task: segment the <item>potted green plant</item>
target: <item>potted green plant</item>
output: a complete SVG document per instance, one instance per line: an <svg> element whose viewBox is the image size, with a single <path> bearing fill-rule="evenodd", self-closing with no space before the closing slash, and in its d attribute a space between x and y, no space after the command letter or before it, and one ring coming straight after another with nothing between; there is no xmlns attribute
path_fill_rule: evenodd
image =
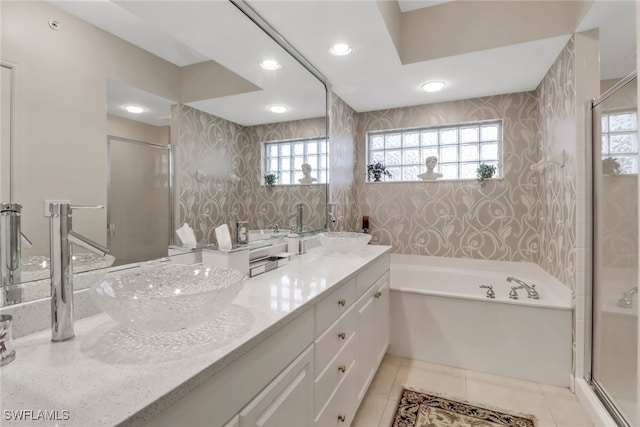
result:
<svg viewBox="0 0 640 427"><path fill-rule="evenodd" d="M276 174L272 173L269 173L263 176L264 182L265 185L269 187L274 187L277 181L277 177Z"/></svg>
<svg viewBox="0 0 640 427"><path fill-rule="evenodd" d="M392 175L382 163L378 161L367 166L367 178L369 182L373 178L375 182L380 182L382 175L386 176L391 177Z"/></svg>
<svg viewBox="0 0 640 427"><path fill-rule="evenodd" d="M496 166L487 164L481 163L477 170L477 179L480 183L480 185L484 187L486 185L486 181L492 178L496 172Z"/></svg>
<svg viewBox="0 0 640 427"><path fill-rule="evenodd" d="M607 157L602 159L602 171L604 175L608 175L615 176L620 175L622 172L621 166L615 158L611 157Z"/></svg>

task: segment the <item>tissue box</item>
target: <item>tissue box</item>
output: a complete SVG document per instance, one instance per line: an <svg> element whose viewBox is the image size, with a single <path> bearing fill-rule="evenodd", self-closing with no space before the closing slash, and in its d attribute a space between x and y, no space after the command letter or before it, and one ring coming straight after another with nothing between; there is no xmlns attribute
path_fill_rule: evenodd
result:
<svg viewBox="0 0 640 427"><path fill-rule="evenodd" d="M246 248L239 248L228 251L221 251L216 249L208 248L203 249L202 254L202 262L204 266L231 268L238 270L246 274L249 274L249 250Z"/></svg>

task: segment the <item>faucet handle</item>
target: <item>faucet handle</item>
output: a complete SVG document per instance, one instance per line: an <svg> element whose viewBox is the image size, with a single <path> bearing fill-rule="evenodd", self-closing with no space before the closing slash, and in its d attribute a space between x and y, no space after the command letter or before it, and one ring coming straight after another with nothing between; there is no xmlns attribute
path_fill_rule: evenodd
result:
<svg viewBox="0 0 640 427"><path fill-rule="evenodd" d="M495 292L492 285L479 285L480 288L484 288L487 289L486 297L491 299L495 298Z"/></svg>
<svg viewBox="0 0 640 427"><path fill-rule="evenodd" d="M512 299L518 299L517 289L521 289L523 287L521 286L517 287L512 285L511 290L509 293L509 298Z"/></svg>

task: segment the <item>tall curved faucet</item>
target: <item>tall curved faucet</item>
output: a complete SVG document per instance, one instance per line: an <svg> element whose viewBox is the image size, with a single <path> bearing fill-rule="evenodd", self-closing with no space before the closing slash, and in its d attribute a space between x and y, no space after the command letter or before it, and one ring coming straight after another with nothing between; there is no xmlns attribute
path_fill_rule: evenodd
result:
<svg viewBox="0 0 640 427"><path fill-rule="evenodd" d="M528 295L528 298L537 299L539 299L539 294L535 288L535 284L529 285L523 281L512 276L510 276L506 279L508 283L509 282L515 282L519 284L518 290L519 289L521 288L525 289Z"/></svg>

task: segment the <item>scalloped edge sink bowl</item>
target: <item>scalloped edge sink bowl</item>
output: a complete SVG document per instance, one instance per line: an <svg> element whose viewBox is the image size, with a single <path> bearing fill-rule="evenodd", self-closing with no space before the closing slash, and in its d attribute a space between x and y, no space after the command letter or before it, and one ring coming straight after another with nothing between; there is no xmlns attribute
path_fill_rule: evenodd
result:
<svg viewBox="0 0 640 427"><path fill-rule="evenodd" d="M174 264L145 268L137 271L112 273L91 287L91 296L98 307L124 326L144 331L163 332L171 332L196 326L214 318L230 304L242 288L247 278L245 274L235 269L194 265L180 265Z"/></svg>
<svg viewBox="0 0 640 427"><path fill-rule="evenodd" d="M357 252L363 248L368 244L372 237L370 234L351 232L322 232L317 234L317 238L328 254L339 253L337 254L353 253Z"/></svg>

